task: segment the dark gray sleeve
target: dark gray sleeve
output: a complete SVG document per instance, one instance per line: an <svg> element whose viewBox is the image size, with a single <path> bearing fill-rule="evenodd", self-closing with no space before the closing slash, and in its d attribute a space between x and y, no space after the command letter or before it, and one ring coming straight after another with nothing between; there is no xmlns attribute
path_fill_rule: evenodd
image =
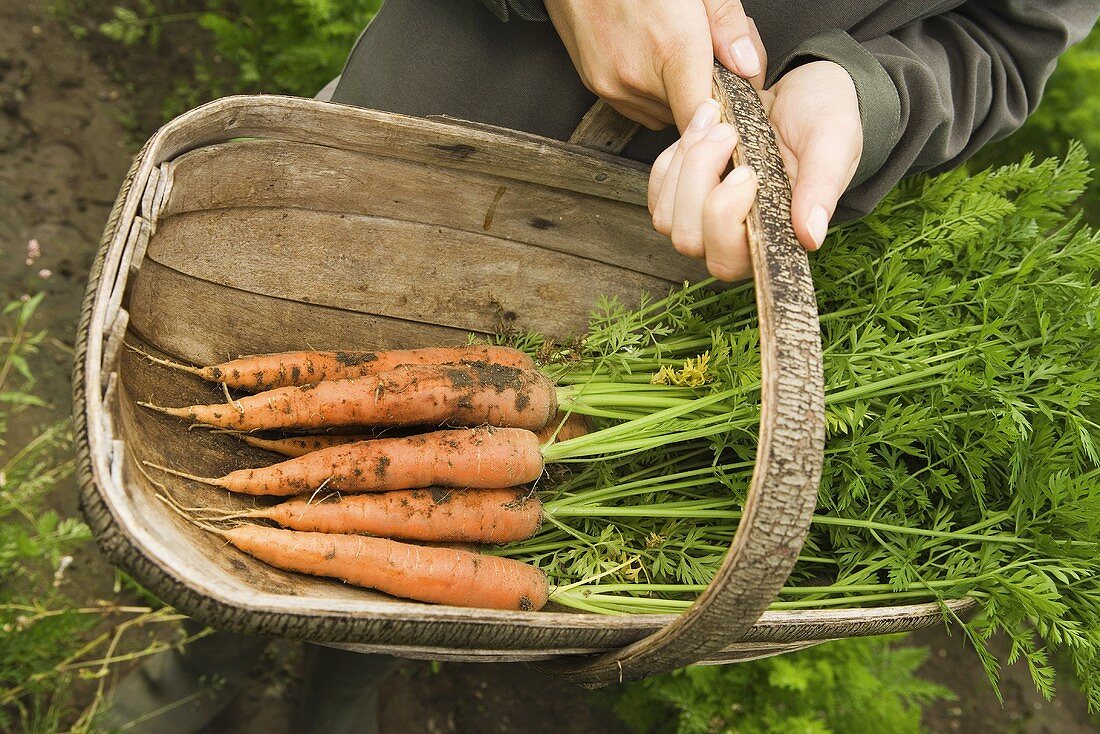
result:
<svg viewBox="0 0 1100 734"><path fill-rule="evenodd" d="M1038 103L1044 86L1062 52L1088 34L1100 13L1098 0L971 0L947 12L913 22L888 35L865 39L832 29L808 38L771 69L773 80L800 63L821 59L833 61L847 69L855 81L864 129L863 159L837 214L845 218L868 212L903 176L955 167L988 142L999 139L1019 128Z"/></svg>
<svg viewBox="0 0 1100 734"><path fill-rule="evenodd" d="M502 21L508 21L511 16L528 21L545 21L549 20L544 4L544 0L479 0L484 4Z"/></svg>

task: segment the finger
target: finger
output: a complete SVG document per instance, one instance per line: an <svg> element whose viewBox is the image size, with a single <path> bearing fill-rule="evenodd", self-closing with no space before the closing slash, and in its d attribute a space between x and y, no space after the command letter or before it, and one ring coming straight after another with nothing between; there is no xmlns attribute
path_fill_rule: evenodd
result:
<svg viewBox="0 0 1100 734"><path fill-rule="evenodd" d="M762 88L767 64L765 51L754 22L745 13L742 3L738 0L704 0L710 27L714 56L727 68L741 76L751 80L756 89Z"/></svg>
<svg viewBox="0 0 1100 734"><path fill-rule="evenodd" d="M713 58L711 49L703 38L697 43L690 43L670 58L661 71L661 75L669 105L678 128L682 132L687 130L699 105L712 97L712 78Z"/></svg>
<svg viewBox="0 0 1100 734"><path fill-rule="evenodd" d="M704 256L703 225L702 216L705 200L721 181L737 142L736 130L727 123L722 123L711 128L704 138L695 145L684 155L675 196L671 237L675 249L686 256L699 258Z"/></svg>
<svg viewBox="0 0 1100 734"><path fill-rule="evenodd" d="M853 136L842 133L825 124L809 136L799 147L797 154L797 169L792 190L792 222L796 235L803 246L812 251L819 250L824 240L838 201L855 173L861 151L838 141L853 141Z"/></svg>
<svg viewBox="0 0 1100 734"><path fill-rule="evenodd" d="M680 142L678 139L657 157L652 166L649 180L647 205L651 214L654 210L667 173Z"/></svg>
<svg viewBox="0 0 1100 734"><path fill-rule="evenodd" d="M632 98L628 100L605 100L611 107L624 116L642 125L651 130L663 130L673 123L671 112L667 107L648 99L640 98Z"/></svg>
<svg viewBox="0 0 1100 734"><path fill-rule="evenodd" d="M751 275L751 263L745 223L755 198L757 187L757 177L750 167L743 165L736 168L710 193L704 204L702 217L707 267L709 272L715 277L725 281L745 279Z"/></svg>
<svg viewBox="0 0 1100 734"><path fill-rule="evenodd" d="M683 135L671 160L655 205L652 210L655 230L667 236L671 236L672 214L675 201L675 193L684 154L695 144L704 137L707 131L717 123L720 117L721 108L717 102L708 98L700 105Z"/></svg>

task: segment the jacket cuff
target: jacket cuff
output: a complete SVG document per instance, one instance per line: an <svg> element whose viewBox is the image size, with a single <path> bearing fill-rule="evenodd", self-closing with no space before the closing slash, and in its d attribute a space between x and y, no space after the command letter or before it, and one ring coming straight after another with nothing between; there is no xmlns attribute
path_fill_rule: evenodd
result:
<svg viewBox="0 0 1100 734"><path fill-rule="evenodd" d="M549 17L545 9L544 0L482 0L487 7L502 21L508 21L511 14L522 20L533 21L548 21Z"/></svg>
<svg viewBox="0 0 1100 734"><path fill-rule="evenodd" d="M797 66L817 60L831 61L844 68L854 80L863 130L863 148L859 165L850 184L849 189L865 181L882 167L899 139L901 104L897 88L879 61L846 32L830 29L811 36L793 49L777 64L769 64L767 85L771 86L784 74Z"/></svg>

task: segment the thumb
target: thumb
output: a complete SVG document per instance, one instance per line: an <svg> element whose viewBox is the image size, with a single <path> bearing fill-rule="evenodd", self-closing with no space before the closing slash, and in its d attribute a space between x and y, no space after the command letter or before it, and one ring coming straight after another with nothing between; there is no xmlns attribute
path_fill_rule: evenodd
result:
<svg viewBox="0 0 1100 734"><path fill-rule="evenodd" d="M746 14L740 0L704 0L711 31L714 55L725 67L750 80L757 89L762 89L767 65L767 56L755 24Z"/></svg>
<svg viewBox="0 0 1100 734"><path fill-rule="evenodd" d="M793 185L791 211L793 227L800 242L811 251L817 251L824 241L839 199L844 193L856 170L860 151L849 151L827 132L817 134L807 139L797 158L797 171Z"/></svg>

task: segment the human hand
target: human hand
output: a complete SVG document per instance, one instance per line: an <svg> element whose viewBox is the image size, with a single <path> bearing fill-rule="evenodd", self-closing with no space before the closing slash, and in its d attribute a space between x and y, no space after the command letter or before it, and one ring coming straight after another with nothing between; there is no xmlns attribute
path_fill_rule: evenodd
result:
<svg viewBox="0 0 1100 734"><path fill-rule="evenodd" d="M756 28L738 0L715 0L668 2L661 0L546 0L547 11L586 87L625 116L655 131L675 122L680 130L685 130L695 109L711 95L713 57L719 58L729 68L750 79L760 88L767 59Z"/></svg>
<svg viewBox="0 0 1100 734"><path fill-rule="evenodd" d="M856 171L862 151L862 126L854 84L845 69L831 62L818 61L795 68L761 96L776 133L778 145L792 183L792 224L800 242L811 251L820 248L838 201ZM672 238L674 247L684 255L706 259L711 274L725 281L748 277L751 272L745 223L756 192L755 173L743 165L722 179L737 141L717 124L716 103L702 105L699 110L700 130L690 130L655 161L650 177L649 202L655 229Z"/></svg>

